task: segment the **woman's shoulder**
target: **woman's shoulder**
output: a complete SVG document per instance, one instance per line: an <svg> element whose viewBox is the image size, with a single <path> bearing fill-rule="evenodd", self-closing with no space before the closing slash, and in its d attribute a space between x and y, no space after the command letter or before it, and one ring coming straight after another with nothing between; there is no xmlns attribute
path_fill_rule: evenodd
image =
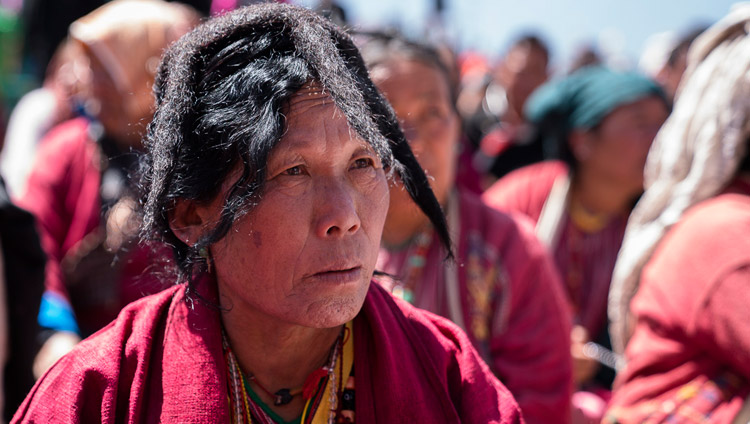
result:
<svg viewBox="0 0 750 424"><path fill-rule="evenodd" d="M185 285L175 285L155 294L144 297L125 306L114 321L80 343L70 352L68 361L80 361L84 363L89 362L95 365L101 365L98 361L105 358L113 351L124 350L127 344L129 348L137 347L139 341L151 341L154 329L163 324L165 313L175 302L184 301Z"/></svg>
<svg viewBox="0 0 750 424"><path fill-rule="evenodd" d="M750 230L750 196L736 193L724 193L700 203L689 210L675 226L670 230L657 250L669 252L681 251L685 254L684 258L692 258L698 260L704 259L718 265L721 261L750 260L750 239L746 238Z"/></svg>
<svg viewBox="0 0 750 424"><path fill-rule="evenodd" d="M508 174L496 182L483 194L482 199L490 206L500 210L521 212L536 220L556 179L568 173L568 167L561 161L546 161L523 167Z"/></svg>
<svg viewBox="0 0 750 424"><path fill-rule="evenodd" d="M408 348L414 357L426 369L442 375L451 367L468 368L485 376L490 384L499 384L478 354L464 331L448 319L418 308L405 301L394 297L379 285L373 282L369 290L364 307L366 318L370 323L376 323L383 334L388 334L388 339L392 342L389 348L402 351ZM371 335L376 338L381 337L375 332ZM370 341L378 343L379 339Z"/></svg>
<svg viewBox="0 0 750 424"><path fill-rule="evenodd" d="M481 358L464 332L455 324L444 318L417 308L392 296L376 284L371 284L365 304L365 314L370 326L378 326L368 334L373 339L366 341L368 345L377 347L368 359L368 366L384 371L392 368L394 373L390 378L395 378L398 369L409 368L409 375L400 378L414 378L429 385L430 391L421 395L422 409L428 405L438 411L442 410L446 417L455 414L462 422L482 422L513 423L520 422L520 409L507 388L495 377ZM419 388L411 380L408 385L410 393L402 393L399 397L412 397ZM401 386L407 387L406 382L391 381L390 387L398 391ZM434 405L430 402L435 399L439 400ZM393 392L385 398L394 397Z"/></svg>
<svg viewBox="0 0 750 424"><path fill-rule="evenodd" d="M416 307L407 302L393 296L374 281L370 286L365 303L366 309L372 311L370 319L375 318L384 325L393 326L411 334L405 334L410 337L416 337L423 343L427 343L432 350L436 348L448 354L460 349L465 344L472 345L460 328L449 320L425 310Z"/></svg>
<svg viewBox="0 0 750 424"><path fill-rule="evenodd" d="M695 223L699 223L706 228L727 229L737 224L750 222L750 195L738 193L724 193L700 203L688 211L685 215L683 221L682 225L695 225ZM714 219L706 219L710 217Z"/></svg>
<svg viewBox="0 0 750 424"><path fill-rule="evenodd" d="M703 298L714 290L716 285L733 271L750 265L750 240L747 236L750 232L750 196L735 194L722 194L693 206L666 234L643 269L640 286L631 307L641 315L652 314L672 316L691 316L686 311L699 307Z"/></svg>
<svg viewBox="0 0 750 424"><path fill-rule="evenodd" d="M175 302L183 301L185 286L179 285L131 303L122 310L116 319L103 329L81 342L47 371L35 385L15 415L14 422L38 419L46 422L45 417L55 417L63 421L76 417L103 418L105 405L111 404L112 409L119 390L128 389L122 386L123 382L132 385L138 384L136 373L143 370L143 366L154 344L161 343L158 336L166 324L167 312Z"/></svg>

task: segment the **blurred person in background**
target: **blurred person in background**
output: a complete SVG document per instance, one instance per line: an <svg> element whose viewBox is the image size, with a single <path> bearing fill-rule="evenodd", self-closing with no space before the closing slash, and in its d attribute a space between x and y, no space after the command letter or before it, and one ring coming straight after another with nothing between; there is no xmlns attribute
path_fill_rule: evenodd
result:
<svg viewBox="0 0 750 424"><path fill-rule="evenodd" d="M568 71L569 75L582 68L590 66L601 66L603 61L596 47L592 45L582 45L573 56Z"/></svg>
<svg viewBox="0 0 750 424"><path fill-rule="evenodd" d="M498 178L516 168L542 160L541 152L535 145L526 145L525 131L524 107L530 95L549 78L549 50L545 42L537 35L529 34L518 38L492 72L493 79L486 90L482 108L474 116L468 125L469 131L479 133L478 149L474 159L474 165L483 177L483 189L487 187Z"/></svg>
<svg viewBox="0 0 750 424"><path fill-rule="evenodd" d="M654 141L645 170L646 190L631 216L613 278L609 309L614 346L621 352L625 346L625 366L618 375L611 405L604 423L746 423L750 421L750 232L750 37L750 5L744 2L697 38L687 54L687 70L680 85L673 111Z"/></svg>
<svg viewBox="0 0 750 424"><path fill-rule="evenodd" d="M390 275L381 277L379 282L397 296L421 308L451 319L466 331L474 345L493 371L519 402L527 423L567 422L571 393L570 320L558 276L551 258L535 237L531 225L522 217L520 222L483 204L479 197L455 186L457 149L461 135L461 126L454 104L454 95L449 72L435 50L395 35L371 34L359 45L374 83L393 107L415 156L430 178L433 191L446 212L449 228L457 248L455 260L446 260L447 253L431 223L409 196L400 180L390 186L390 202L377 269Z"/></svg>
<svg viewBox="0 0 750 424"><path fill-rule="evenodd" d="M458 81L456 99L456 107L460 117L464 123L468 130L469 119L481 106L484 99L484 92L489 82L490 66L488 58L481 53L470 50L464 50L458 56L456 60L458 74ZM473 134L469 139L473 146L478 145L481 133L477 134Z"/></svg>
<svg viewBox="0 0 750 424"><path fill-rule="evenodd" d="M707 28L699 27L689 31L679 38L671 32L656 34L649 39L639 61L639 68L662 86L670 103L674 101L682 76L686 69L687 53L693 41Z"/></svg>
<svg viewBox="0 0 750 424"><path fill-rule="evenodd" d="M664 89L667 96L670 101L674 101L676 95L683 75L686 70L687 58L688 51L692 43L706 28L697 28L684 35L670 53L665 64L662 68L655 76L655 80L661 84Z"/></svg>
<svg viewBox="0 0 750 424"><path fill-rule="evenodd" d="M37 84L41 84L46 77L50 62L57 48L68 37L68 29L71 23L110 1L108 0L23 0L20 15L23 31L23 64L25 72L33 76ZM212 0L182 0L181 3L189 4L204 15L208 15Z"/></svg>
<svg viewBox="0 0 750 424"><path fill-rule="evenodd" d="M83 48L78 42L66 39L60 46L50 62L43 86L25 94L15 106L10 116L3 148L0 154L0 171L5 179L8 191L13 198L23 197L27 180L33 166L39 144L48 131L56 125L77 115L80 97L80 93L84 91L82 85L89 74L88 63Z"/></svg>
<svg viewBox="0 0 750 424"><path fill-rule="evenodd" d="M536 233L552 252L563 282L574 325L571 335L575 383L582 392L574 394L574 401L585 400L592 410L587 413L591 419L601 418L614 371L601 366L584 348L590 341L609 347L607 331L607 299L612 272L630 211L643 190L643 167L654 136L668 115L667 104L661 89L655 82L639 74L617 72L601 67L587 67L559 81L552 82L539 89L529 101L526 112L542 144L546 144L562 160L546 161L516 170L498 181L483 196L484 201L500 210L525 214L536 223Z"/></svg>
<svg viewBox="0 0 750 424"><path fill-rule="evenodd" d="M34 168L29 178L26 192L18 203L37 217L43 249L47 252L45 291L39 315L40 324L49 330L49 336L38 356L35 366L37 376L81 338L93 333L111 321L125 304L147 292L156 290L155 283L138 278L154 258L149 249L136 247L132 241L137 229L137 218L133 212L135 201L128 180L128 173L136 158L135 151L141 149L142 131L151 118L153 104L152 83L163 49L199 22L198 14L189 6L152 0L115 0L73 23L70 28L70 40L82 49L87 65L81 95L85 117L67 121L52 129L40 144Z"/></svg>

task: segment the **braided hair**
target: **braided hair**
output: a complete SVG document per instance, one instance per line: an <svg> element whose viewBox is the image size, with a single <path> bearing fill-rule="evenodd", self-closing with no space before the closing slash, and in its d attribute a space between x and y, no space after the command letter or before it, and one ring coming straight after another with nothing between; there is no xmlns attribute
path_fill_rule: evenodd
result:
<svg viewBox="0 0 750 424"><path fill-rule="evenodd" d="M170 243L174 250L180 278L191 284L195 263L206 262L198 255L201 249L224 238L236 219L259 202L265 178L265 165L271 151L285 131L284 111L291 97L308 81L319 82L346 117L351 128L370 144L388 169L403 180L406 190L432 222L446 248L450 251L450 239L443 213L399 126L394 112L372 83L362 59L350 37L333 24L306 9L289 5L268 3L250 6L207 21L183 37L168 49L159 68L154 86L156 109L144 141L147 152L142 158L140 168L141 203L143 217L142 238ZM218 223L192 246L186 245L170 230L168 216L178 198L204 202L214 199L229 174L236 169L241 169L241 177L228 189Z"/></svg>

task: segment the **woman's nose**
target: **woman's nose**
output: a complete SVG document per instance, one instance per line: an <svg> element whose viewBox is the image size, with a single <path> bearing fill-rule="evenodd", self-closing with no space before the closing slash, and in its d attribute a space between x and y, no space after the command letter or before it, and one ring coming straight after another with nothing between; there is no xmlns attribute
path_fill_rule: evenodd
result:
<svg viewBox="0 0 750 424"><path fill-rule="evenodd" d="M342 178L333 178L320 186L320 193L317 210L316 229L316 233L321 237L337 237L355 233L359 228L361 224L360 218L352 189Z"/></svg>

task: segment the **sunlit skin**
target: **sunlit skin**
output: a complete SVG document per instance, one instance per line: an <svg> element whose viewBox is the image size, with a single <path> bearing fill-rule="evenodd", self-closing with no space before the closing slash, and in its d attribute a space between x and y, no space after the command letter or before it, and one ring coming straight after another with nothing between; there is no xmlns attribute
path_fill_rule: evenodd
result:
<svg viewBox="0 0 750 424"><path fill-rule="evenodd" d="M633 201L643 190L643 171L650 146L659 129L666 119L669 112L663 100L655 95L619 107L603 119L597 128L587 131L574 131L570 139L571 147L578 165L573 186L573 196L592 212L609 214L616 213L628 213Z"/></svg>
<svg viewBox="0 0 750 424"><path fill-rule="evenodd" d="M399 119L405 134L416 157L430 179L432 189L439 202L444 205L453 186L456 172L456 148L460 135L460 125L458 115L452 106L449 86L445 74L434 66L420 61L397 57L390 61L380 65L371 70L372 79L391 104ZM428 223L428 219L418 208L400 183L395 182L390 189L391 204L386 222L383 238L386 245L397 246L407 242Z"/></svg>
<svg viewBox="0 0 750 424"><path fill-rule="evenodd" d="M247 214L237 220L225 238L210 247L221 304L227 311L222 314L222 321L233 349L243 370L255 376L271 393L283 388L300 388L309 374L324 364L343 324L354 318L361 308L370 283L376 261L388 204L388 184L380 158L348 125L345 117L317 84L308 84L291 99L286 115L288 130L271 152L267 168L267 179L259 203ZM236 177L229 178L214 201L203 205L183 201L175 210L173 228L182 240L194 241L218 218L222 199ZM285 419L298 418L304 405L301 396L296 396L290 404L276 408L261 390L255 391Z"/></svg>

